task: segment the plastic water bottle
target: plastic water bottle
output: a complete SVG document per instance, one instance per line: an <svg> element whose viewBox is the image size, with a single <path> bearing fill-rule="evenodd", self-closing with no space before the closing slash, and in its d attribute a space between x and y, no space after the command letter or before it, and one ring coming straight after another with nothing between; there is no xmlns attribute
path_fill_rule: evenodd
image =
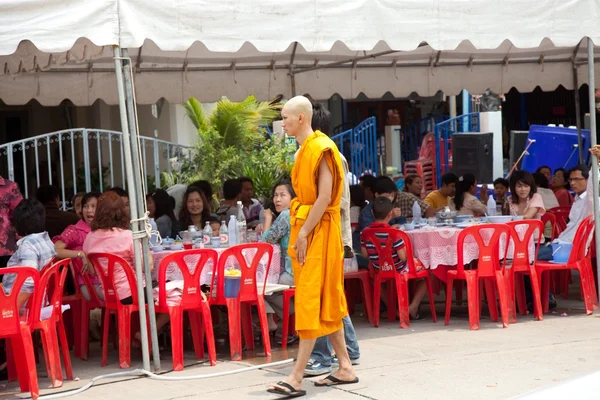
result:
<svg viewBox="0 0 600 400"><path fill-rule="evenodd" d="M412 207L413 221L414 223L418 223L420 221L422 213L421 214L421 209L418 203L419 202L415 200Z"/></svg>
<svg viewBox="0 0 600 400"><path fill-rule="evenodd" d="M246 238L246 234L247 228L246 219L243 210L243 206L241 201L238 201L237 204L238 211L237 216L237 240L238 244L242 244L247 242Z"/></svg>
<svg viewBox="0 0 600 400"><path fill-rule="evenodd" d="M231 215L230 220L228 224L229 240L229 246L233 246L241 243L238 243L239 236L237 230L238 230L237 221L235 216Z"/></svg>
<svg viewBox="0 0 600 400"><path fill-rule="evenodd" d="M224 220L222 223L220 229L220 236L219 234L220 242L220 246L221 248L225 248L229 246L229 238L228 229Z"/></svg>
<svg viewBox="0 0 600 400"><path fill-rule="evenodd" d="M487 212L488 216L495 216L496 214L496 202L493 196L490 196L487 202Z"/></svg>
<svg viewBox="0 0 600 400"><path fill-rule="evenodd" d="M204 246L205 248L209 248L211 247L212 229L210 226L210 222L207 221L204 228L203 233L203 240Z"/></svg>
<svg viewBox="0 0 600 400"><path fill-rule="evenodd" d="M157 225L154 219L155 218L149 218L149 222L151 226L152 234L151 232L150 243L153 245L157 245L158 243L158 236L155 232L159 231L158 230Z"/></svg>

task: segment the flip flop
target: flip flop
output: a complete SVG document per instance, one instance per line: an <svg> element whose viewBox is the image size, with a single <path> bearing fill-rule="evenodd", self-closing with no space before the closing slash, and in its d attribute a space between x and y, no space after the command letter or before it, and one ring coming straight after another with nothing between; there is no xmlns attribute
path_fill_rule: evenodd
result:
<svg viewBox="0 0 600 400"><path fill-rule="evenodd" d="M292 398L301 397L306 395L306 390L297 390L292 386L285 382L281 381L277 382L275 386L279 386L280 388L276 387L272 389L267 389L267 392L279 395L285 398ZM288 391L281 388L289 389Z"/></svg>
<svg viewBox="0 0 600 400"><path fill-rule="evenodd" d="M355 376L355 379L351 381L345 381L337 378L332 375L330 375L323 379L325 379L331 381L328 383L323 383L315 382L314 385L318 387L326 387L342 385L350 384L354 384L359 382L359 378Z"/></svg>

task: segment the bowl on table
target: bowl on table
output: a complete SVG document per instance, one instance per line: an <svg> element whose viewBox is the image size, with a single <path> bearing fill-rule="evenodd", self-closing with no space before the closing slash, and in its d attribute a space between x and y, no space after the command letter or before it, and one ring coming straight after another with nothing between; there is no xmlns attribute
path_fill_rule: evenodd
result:
<svg viewBox="0 0 600 400"><path fill-rule="evenodd" d="M504 216L488 216L487 219L490 223L494 223L501 224L509 222L513 220L513 216L506 216L502 215Z"/></svg>
<svg viewBox="0 0 600 400"><path fill-rule="evenodd" d="M183 248L183 244L179 243L174 243L170 245L170 249L173 250L182 250Z"/></svg>
<svg viewBox="0 0 600 400"><path fill-rule="evenodd" d="M150 249L152 252L160 252L164 250L164 247L160 245L154 245L156 246L151 246Z"/></svg>
<svg viewBox="0 0 600 400"><path fill-rule="evenodd" d="M524 220L524 216L513 216L513 219L511 220L515 221L519 221Z"/></svg>
<svg viewBox="0 0 600 400"><path fill-rule="evenodd" d="M166 245L170 245L175 242L175 240L171 238L163 238L162 241L163 244Z"/></svg>
<svg viewBox="0 0 600 400"><path fill-rule="evenodd" d="M402 226L402 230L406 231L410 231L415 229L415 223L413 222L409 223L407 223Z"/></svg>
<svg viewBox="0 0 600 400"><path fill-rule="evenodd" d="M439 211L435 214L438 219L444 220L448 220L453 219L457 217L457 213L456 211L446 210L441 210L443 211Z"/></svg>
<svg viewBox="0 0 600 400"><path fill-rule="evenodd" d="M463 223L468 221L474 218L473 215L457 215L455 218L455 222L458 223Z"/></svg>

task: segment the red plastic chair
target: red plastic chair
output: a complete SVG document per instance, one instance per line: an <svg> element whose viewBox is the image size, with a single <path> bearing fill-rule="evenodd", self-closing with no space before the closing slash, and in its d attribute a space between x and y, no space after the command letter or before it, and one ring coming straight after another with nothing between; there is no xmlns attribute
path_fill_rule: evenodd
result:
<svg viewBox="0 0 600 400"><path fill-rule="evenodd" d="M104 313L102 347L102 360L101 365L106 367L108 360L108 337L111 318L111 314L116 314L117 318L118 331L119 363L120 368L129 368L131 364L131 320L132 314L139 311L139 300L137 290L137 282L134 271L128 262L120 257L107 253L89 253L87 257L94 267L97 273L101 277L105 299L106 312ZM122 268L125 272L132 295L133 304L129 305L123 305L117 296L117 292L113 277L116 268ZM105 270L102 265L103 261L107 266Z"/></svg>
<svg viewBox="0 0 600 400"><path fill-rule="evenodd" d="M228 311L230 350L232 360L237 361L241 360L242 348L240 322L244 333L244 337L247 349L254 349L254 342L252 324L251 305L257 306L266 357L271 357L271 349L266 310L264 300L264 284L260 293L257 287L257 272L258 266L263 256L267 255L267 266L265 271L263 284L266 282L274 248L268 243L250 243L233 246L227 249L220 255L218 265L216 277L211 283L211 293L210 304L226 306ZM240 286L237 298L225 298L225 267L230 265L229 258L234 258L241 271ZM249 261L247 257L250 252L255 252Z"/></svg>
<svg viewBox="0 0 600 400"><path fill-rule="evenodd" d="M570 208L567 209L564 207L551 208L547 213L550 213L554 215L556 219L556 225L557 229L556 234L557 236L566 229L569 217L570 212Z"/></svg>
<svg viewBox="0 0 600 400"><path fill-rule="evenodd" d="M511 267L504 270L510 277L510 286L509 286L511 298L510 308L511 314L511 322L516 322L515 293L520 315L527 315L527 311L524 280L524 275L529 273L533 295L534 311L534 315L537 320L543 320L539 280L535 265L540 246L543 241L543 230L545 225L542 221L530 219L510 222L506 223L511 229L511 239L514 244L514 252ZM529 244L532 239L536 242L534 262L530 264Z"/></svg>
<svg viewBox="0 0 600 400"><path fill-rule="evenodd" d="M359 270L355 272L350 272L344 273L345 289L347 302L350 309L353 309L353 305L352 301L353 297L349 291L351 290L350 287L345 281L352 280L359 280L361 284L362 288L362 296L364 300L365 308L365 312L370 323L373 324L373 301L371 283L371 279L368 270ZM376 304L379 305L379 301L377 299Z"/></svg>
<svg viewBox="0 0 600 400"><path fill-rule="evenodd" d="M204 358L204 348L203 337L205 332L210 362L212 366L216 365L216 349L209 300L202 294L200 278L203 270L210 260L213 267L217 265L218 253L211 249L196 249L175 252L168 255L161 261L158 272L159 288L159 300L155 312L168 313L170 317L173 370L179 371L184 369L183 331L183 313L188 312L196 357L200 359ZM183 277L183 291L180 304L176 305L167 304L166 288L167 280L167 269L171 263L179 268ZM188 257L198 257L192 273L185 260Z"/></svg>
<svg viewBox="0 0 600 400"><path fill-rule="evenodd" d="M566 212L568 214L571 210L572 207L570 206L558 206L560 207L555 207L548 210L547 212L556 213Z"/></svg>
<svg viewBox="0 0 600 400"><path fill-rule="evenodd" d="M287 349L287 339L289 334L290 328L290 320L292 316L290 314L290 308L291 300L295 294L295 288L291 288L283 291L283 305L282 326L283 324L282 331L282 349Z"/></svg>
<svg viewBox="0 0 600 400"><path fill-rule="evenodd" d="M479 287L480 281L484 280L491 321L498 322L498 314L494 282L497 286L501 309L503 327L508 327L509 319L509 301L507 289L508 282L505 278L503 271L504 267L500 262L500 257L505 261L510 235L510 228L505 224L487 224L485 225L469 227L460 232L457 244L457 269L448 271L446 285L446 306L445 325L449 324L452 301L452 290L454 279L466 280L470 330L478 330L480 326L480 300ZM465 270L464 244L467 237L473 237L477 243L479 250L477 269ZM506 240L506 245L502 257L499 256L500 242L502 235ZM490 239L485 243L483 231L487 230L492 232Z"/></svg>
<svg viewBox="0 0 600 400"><path fill-rule="evenodd" d="M394 228L365 228L361 235L362 241L372 243L375 247L379 257L380 268L376 270L370 262L369 269L374 281L374 302L373 323L375 327L379 326L380 307L379 302L381 291L381 284L386 281L394 281L397 294L398 308L401 328L410 328L408 280L425 278L433 322L437 322L433 292L428 272L419 261L414 259L410 237L402 231ZM402 273L396 271L393 258L393 243L399 240L403 241L406 254L407 270ZM393 286L388 286L388 320L395 320L395 302ZM384 234L388 236L385 243L382 247L381 240L376 234Z"/></svg>
<svg viewBox="0 0 600 400"><path fill-rule="evenodd" d="M49 265L42 269L39 284L39 289L35 291L27 307L32 317L32 331L39 330L41 336L47 372L54 389L63 386L62 371L59 348L59 340L66 374L68 380L73 380L72 368L62 313L62 300L64 285L70 259L66 259ZM41 308L47 305L53 307L51 317L41 320Z"/></svg>
<svg viewBox="0 0 600 400"><path fill-rule="evenodd" d="M89 351L89 329L90 313L93 309L105 307L104 302L98 296L94 287L88 275L82 274L81 276L84 283L90 296L89 301L84 297L77 282L78 275L71 265L71 270L76 283L76 294L63 297L63 304L69 304L71 307L74 329L73 335L74 339L74 352L75 356L83 360L87 360Z"/></svg>
<svg viewBox="0 0 600 400"><path fill-rule="evenodd" d="M31 328L32 314L30 313L26 321L21 322L17 305L17 299L20 291L26 279L32 279L34 284L34 293L39 287L39 274L36 269L29 267L12 267L0 269L0 278L6 274L17 274L10 294L6 295L0 288L0 308L2 311L2 321L0 324L0 338L6 339L7 357L9 361L13 361L15 365L20 386L21 392L30 392L33 399L39 398L39 390L34 350L31 333Z"/></svg>
<svg viewBox="0 0 600 400"><path fill-rule="evenodd" d="M572 250L567 262L563 264L559 264L546 261L538 261L536 265L540 277L545 272L552 271L577 269L580 275L581 285L586 312L589 315L593 314L594 305L597 304L595 293L595 284L591 267L591 252L589 251L594 231L594 222L591 216L581 222L576 232L572 246ZM543 311L548 313L549 305L549 279L542 279L542 288L541 292L543 303Z"/></svg>
<svg viewBox="0 0 600 400"><path fill-rule="evenodd" d="M558 235L558 229L556 215L550 212L547 212L542 215L541 220L542 223L544 227L545 228L548 223L551 225L552 230L550 240L553 241Z"/></svg>

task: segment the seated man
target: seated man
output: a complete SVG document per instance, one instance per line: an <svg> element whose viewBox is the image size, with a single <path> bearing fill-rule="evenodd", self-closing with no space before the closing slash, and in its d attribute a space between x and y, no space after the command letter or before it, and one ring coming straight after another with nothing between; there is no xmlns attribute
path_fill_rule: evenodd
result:
<svg viewBox="0 0 600 400"><path fill-rule="evenodd" d="M590 194L592 193L592 180L589 179L589 169L584 165L577 165L570 170L569 177L569 181L571 188L576 195L569 216L569 220L567 226L563 232L559 235L557 240L564 243L572 243L574 239L577 230L580 224L584 219L593 214L593 198ZM538 255L538 260L553 260L552 247L549 245L545 246L541 246Z"/></svg>
<svg viewBox="0 0 600 400"><path fill-rule="evenodd" d="M67 226L76 224L80 219L76 214L60 210L60 191L54 186L40 186L36 192L36 198L43 206L45 210L45 230L51 238L59 235L65 230Z"/></svg>
<svg viewBox="0 0 600 400"><path fill-rule="evenodd" d="M375 221L375 218L373 214L373 206L372 202L362 209L359 216L358 225L352 235L353 247L358 256L361 252L360 239L361 232ZM388 177L378 177L373 190L376 198L382 196L387 198L391 201L394 201L397 190L395 183ZM392 211L392 225L404 223L405 219L401 217L400 209L395 207ZM364 260L357 256L359 264L359 268L368 268L367 264L360 262Z"/></svg>
<svg viewBox="0 0 600 400"><path fill-rule="evenodd" d="M379 260L379 255L376 247L373 243L366 240L364 234L370 230L374 230L382 228L390 228L389 222L392 218L393 205L389 198L382 196L374 198L373 204L373 213L375 220L361 235L361 247L362 255L367 258L375 270L380 269ZM396 271L400 273L404 273L408 272L406 260L406 252L404 248L404 241L401 238L392 244L392 257ZM417 284L415 293L412 300L409 305L410 320L420 320L424 319L418 313L419 306L426 292L426 285L425 281L421 279ZM380 241L382 248L385 249L385 245L388 238L388 234L384 232L378 232L374 234ZM382 291L382 299L385 303L386 299Z"/></svg>
<svg viewBox="0 0 600 400"><path fill-rule="evenodd" d="M17 233L21 238L17 243L17 249L7 263L7 267L29 267L34 268L40 271L49 263L56 254L55 247L44 227L45 215L44 207L40 202L35 199L26 199L21 201L14 211L13 220L13 225ZM20 310L26 304L34 289L33 282L28 279L23 285L20 293L17 299L17 305ZM16 278L16 274L7 274L3 276L2 285L4 292L8 295L11 291Z"/></svg>
<svg viewBox="0 0 600 400"><path fill-rule="evenodd" d="M364 187L365 193L365 200L368 202L372 202L375 196L375 186L377 182L377 178L370 174L366 174L359 178L360 186Z"/></svg>
<svg viewBox="0 0 600 400"><path fill-rule="evenodd" d="M458 181L458 177L452 173L445 173L442 177L442 185L439 190L435 190L429 193L424 200L429 206L437 210L438 210L449 205L449 199L453 197L456 191L456 182Z"/></svg>
<svg viewBox="0 0 600 400"><path fill-rule="evenodd" d="M238 211L237 203L240 199L242 189L242 185L240 179L231 179L224 182L223 187L223 191L224 199L221 206L217 209L216 213L220 221L225 221L227 224L231 215L237 217Z"/></svg>
<svg viewBox="0 0 600 400"><path fill-rule="evenodd" d="M240 199L242 203L247 226L248 229L254 229L259 223L260 216L263 211L263 207L259 200L255 199L253 190L254 184L251 178L245 177L240 178L241 186L241 190Z"/></svg>
<svg viewBox="0 0 600 400"><path fill-rule="evenodd" d="M396 191L395 199L393 202L395 208L399 208L402 216L406 218L413 218L413 213L412 208L415 202L419 204L421 211L421 217L426 218L433 217L437 211L436 209L425 202L418 197L411 193L403 191Z"/></svg>

